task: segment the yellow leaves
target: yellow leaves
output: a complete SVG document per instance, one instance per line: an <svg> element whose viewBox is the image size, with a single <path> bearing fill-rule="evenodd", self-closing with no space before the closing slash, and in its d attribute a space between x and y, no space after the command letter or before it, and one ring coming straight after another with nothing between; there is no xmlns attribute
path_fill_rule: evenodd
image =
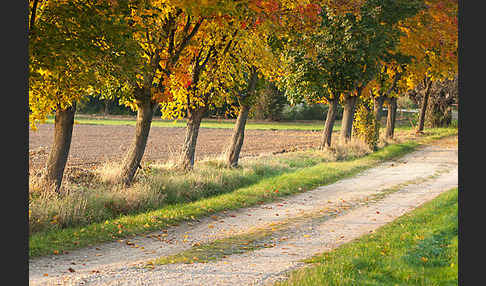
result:
<svg viewBox="0 0 486 286"><path fill-rule="evenodd" d="M408 35L410 33L410 29L406 27L402 26L399 26L399 29L404 32Z"/></svg>
<svg viewBox="0 0 486 286"><path fill-rule="evenodd" d="M40 68L36 71L42 76L47 76L52 74L49 70Z"/></svg>

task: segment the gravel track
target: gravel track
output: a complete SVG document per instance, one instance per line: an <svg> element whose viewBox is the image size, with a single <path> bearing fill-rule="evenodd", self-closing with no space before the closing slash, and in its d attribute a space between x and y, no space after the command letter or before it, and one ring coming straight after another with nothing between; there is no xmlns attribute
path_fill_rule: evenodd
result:
<svg viewBox="0 0 486 286"><path fill-rule="evenodd" d="M29 261L29 275L30 285L232 285L265 285L283 277L288 271L302 266L300 260L321 252L327 251L376 229L458 184L457 173L457 138L444 140L438 145L427 146L396 160L387 162L352 177L271 203L224 213L202 219L198 222L190 222L145 236L129 239L134 245L128 245L124 242L112 242L70 252L66 254L34 258ZM189 248L196 242L202 243L244 232L257 227L268 227L272 224L308 214L322 213L321 218L329 215L329 210L336 209L342 210L328 219L311 218L301 220L297 225L279 235L285 240L277 240L276 246L227 257L218 262L156 266L152 269L143 267L145 263L157 257L174 254ZM362 201L383 191L399 186L398 190L375 202L346 210L350 203ZM155 238L162 236L162 241Z"/></svg>

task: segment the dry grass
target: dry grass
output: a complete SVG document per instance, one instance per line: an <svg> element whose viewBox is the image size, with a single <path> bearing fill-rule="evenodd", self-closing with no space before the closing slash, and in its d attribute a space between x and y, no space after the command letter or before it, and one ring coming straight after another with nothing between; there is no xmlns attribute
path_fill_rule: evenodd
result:
<svg viewBox="0 0 486 286"><path fill-rule="evenodd" d="M341 138L337 138L336 140L332 142L331 147L327 147L327 152L331 157L330 161L338 161L355 158L361 157L372 152L372 151L367 144L360 140L353 138L348 142L341 141Z"/></svg>
<svg viewBox="0 0 486 286"><path fill-rule="evenodd" d="M48 229L55 229L78 225L83 225L115 217L121 214L133 213L155 209L170 204L189 202L234 190L257 182L263 178L270 177L312 166L322 162L329 162L360 157L372 152L363 144L354 140L347 144L339 144L337 141L333 147L323 151L310 150L306 151L289 152L275 155L271 154L264 154L254 157L240 158L240 168L227 168L224 161L224 155L208 157L195 163L194 171L188 172L176 169L177 156L162 164L145 164L144 168L138 170L135 181L129 188L113 183L121 170L121 164L117 162L106 162L93 169L70 168L66 170L60 195L42 189L40 173L31 173L30 180L29 221L30 231L35 232Z"/></svg>

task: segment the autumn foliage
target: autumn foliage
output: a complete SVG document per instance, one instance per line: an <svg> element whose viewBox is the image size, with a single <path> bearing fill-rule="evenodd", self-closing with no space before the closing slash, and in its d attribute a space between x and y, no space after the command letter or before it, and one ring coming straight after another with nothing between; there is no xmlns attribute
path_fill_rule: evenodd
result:
<svg viewBox="0 0 486 286"><path fill-rule="evenodd" d="M187 119L187 130L181 158L184 169L191 169L195 159L194 154L200 122L208 110L228 104L235 115L245 106L246 115L258 93L254 92L256 79L263 78L284 91L291 103L308 102L329 104L335 109L338 104L348 105L352 123L357 96L369 105L357 113L367 125L354 130L376 129L370 114L370 101L391 98L429 82L449 79L457 75L457 0L318 0L220 0L100 0L96 1L78 0L29 0L29 120L33 129L51 114L72 108L84 97L93 96L116 99L137 112L137 124L132 146L124 157L119 182L130 184L141 164L154 111L160 107L163 118ZM375 147L376 136L368 140ZM332 131L333 122L328 124L327 132Z"/></svg>

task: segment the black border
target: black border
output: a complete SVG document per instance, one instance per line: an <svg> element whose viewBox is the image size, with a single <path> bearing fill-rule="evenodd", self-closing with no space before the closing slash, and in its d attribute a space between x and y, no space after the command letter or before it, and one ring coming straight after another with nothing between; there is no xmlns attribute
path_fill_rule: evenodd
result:
<svg viewBox="0 0 486 286"><path fill-rule="evenodd" d="M2 228L2 243L6 265L3 269L2 281L14 281L6 284L19 285L28 285L28 160L29 141L28 124L28 53L28 1L10 1L4 3L3 10L6 14L1 19L0 25L3 29L2 38L2 89L3 121L2 140L3 144L2 169L2 195L3 200L1 216L5 224ZM11 17L6 15L11 13Z"/></svg>

